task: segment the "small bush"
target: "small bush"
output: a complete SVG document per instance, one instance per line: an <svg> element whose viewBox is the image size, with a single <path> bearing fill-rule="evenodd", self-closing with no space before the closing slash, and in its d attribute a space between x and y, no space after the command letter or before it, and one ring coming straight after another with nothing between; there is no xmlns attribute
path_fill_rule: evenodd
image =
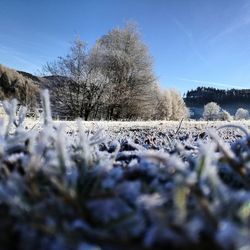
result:
<svg viewBox="0 0 250 250"><path fill-rule="evenodd" d="M215 120L219 119L220 112L221 108L220 107L217 103L213 102L211 102L209 103L204 106L204 109L203 116L205 120Z"/></svg>
<svg viewBox="0 0 250 250"><path fill-rule="evenodd" d="M233 119L233 118L228 111L224 110L221 110L219 114L219 120L226 121L232 121Z"/></svg>
<svg viewBox="0 0 250 250"><path fill-rule="evenodd" d="M249 111L245 109L241 108L240 108L236 111L235 115L235 119L238 120L245 120L249 119Z"/></svg>

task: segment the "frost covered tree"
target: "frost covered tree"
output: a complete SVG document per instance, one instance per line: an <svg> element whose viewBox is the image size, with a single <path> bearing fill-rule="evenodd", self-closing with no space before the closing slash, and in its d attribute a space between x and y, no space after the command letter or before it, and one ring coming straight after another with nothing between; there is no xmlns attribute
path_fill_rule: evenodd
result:
<svg viewBox="0 0 250 250"><path fill-rule="evenodd" d="M220 106L216 103L215 102L211 102L207 104L204 107L203 118L206 120L214 120L219 119L220 110L221 110Z"/></svg>
<svg viewBox="0 0 250 250"><path fill-rule="evenodd" d="M249 119L249 111L245 109L241 108L237 109L237 110L235 114L235 119L238 120L245 120Z"/></svg>
<svg viewBox="0 0 250 250"><path fill-rule="evenodd" d="M95 54L102 74L106 76L110 83L107 89L106 94L107 102L105 103L106 107L106 119L135 119L140 118L147 119L151 117L151 111L155 96L156 77L154 76L152 60L147 47L143 42L136 26L132 24L128 24L123 28L115 28L99 39L93 49L92 54Z"/></svg>
<svg viewBox="0 0 250 250"><path fill-rule="evenodd" d="M185 119L189 116L189 112L181 95L177 90L173 89L172 89L168 91L170 91L170 93L172 101L172 113L171 120L176 120Z"/></svg>
<svg viewBox="0 0 250 250"><path fill-rule="evenodd" d="M65 114L71 118L82 117L86 120L88 120L91 114L101 105L100 100L106 87L107 81L104 75L100 71L96 65L94 60L87 50L86 44L81 39L76 39L73 43L68 54L64 57L60 57L55 61L51 63L47 63L44 67L44 73L49 74L53 79L53 86L46 86L48 87L52 87L52 99L57 103L57 107L60 111L64 110Z"/></svg>
<svg viewBox="0 0 250 250"><path fill-rule="evenodd" d="M177 120L186 119L188 116L188 110L186 106L184 101L179 92L173 89L162 90L158 89L158 95L157 104L155 109L155 113L153 117L154 119L161 120Z"/></svg>
<svg viewBox="0 0 250 250"><path fill-rule="evenodd" d="M172 115L172 100L171 96L170 91L166 90L162 90L158 89L157 101L156 102L155 112L153 118L157 120L170 120Z"/></svg>

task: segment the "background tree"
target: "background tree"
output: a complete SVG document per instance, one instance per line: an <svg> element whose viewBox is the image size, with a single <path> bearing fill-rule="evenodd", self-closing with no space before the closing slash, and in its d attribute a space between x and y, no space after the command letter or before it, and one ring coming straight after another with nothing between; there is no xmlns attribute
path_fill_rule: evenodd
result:
<svg viewBox="0 0 250 250"><path fill-rule="evenodd" d="M157 104L155 110L154 119L161 120L179 120L188 118L189 114L188 115L188 110L185 104L183 99L178 91L171 89L165 90L163 91L159 89L158 92Z"/></svg>
<svg viewBox="0 0 250 250"><path fill-rule="evenodd" d="M153 118L157 120L170 120L172 115L172 103L170 91L158 89L158 93L157 97L155 110Z"/></svg>
<svg viewBox="0 0 250 250"><path fill-rule="evenodd" d="M237 109L237 110L235 114L235 119L238 120L245 120L249 119L249 111L245 109L241 108Z"/></svg>
<svg viewBox="0 0 250 250"><path fill-rule="evenodd" d="M171 120L176 120L185 119L189 116L189 112L181 95L178 91L174 89L169 89L172 102L172 113Z"/></svg>
<svg viewBox="0 0 250 250"><path fill-rule="evenodd" d="M205 120L215 120L219 118L219 114L221 109L219 105L218 104L214 102L211 102L207 104L204 107L204 109L203 116Z"/></svg>
<svg viewBox="0 0 250 250"><path fill-rule="evenodd" d="M122 29L118 28L112 30L97 41L92 53L96 55L102 74L106 76L110 84L107 89L106 96L107 100L106 105L106 119L133 119L142 118L144 119L151 118L150 110L154 101L156 84L154 72L153 73L152 59L149 54L148 49L145 44L141 40L140 35L135 25L129 24Z"/></svg>
<svg viewBox="0 0 250 250"><path fill-rule="evenodd" d="M44 73L50 74L50 80L53 76L53 87L52 96L52 101L57 102L57 109L64 110L65 114L71 118L82 117L86 120L88 120L91 114L97 107L100 102L99 101L104 91L106 82L105 78L96 67L93 58L89 54L85 43L79 39L76 39L70 49L69 54L64 57L60 57L55 62L47 63L44 67Z"/></svg>

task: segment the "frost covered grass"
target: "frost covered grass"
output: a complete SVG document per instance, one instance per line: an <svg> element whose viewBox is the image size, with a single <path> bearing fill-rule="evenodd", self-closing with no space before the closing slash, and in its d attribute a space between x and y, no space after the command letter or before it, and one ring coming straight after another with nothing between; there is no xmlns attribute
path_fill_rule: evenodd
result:
<svg viewBox="0 0 250 250"><path fill-rule="evenodd" d="M1 120L0 137L0 249L124 249L216 249L221 250L248 249L250 242L250 148L249 123L231 123L183 122L179 128L179 123L169 122L83 122L79 120L75 122L54 122L51 118L47 93L43 93L42 97L45 113L43 121L25 124L25 108L16 116L16 102L11 102L4 105L8 118L5 124Z"/></svg>
<svg viewBox="0 0 250 250"><path fill-rule="evenodd" d="M115 130L123 128L141 129L148 128L157 128L162 129L166 128L177 129L179 125L180 121L84 121L84 125L87 129L91 129L96 126L101 127L108 130L111 129L115 129ZM203 121L192 120L188 121L183 121L181 125L181 129L205 129L208 127L218 127L227 124L235 124L243 126L250 128L250 120L241 120L228 122L226 121ZM30 128L36 124L42 124L43 120L35 120L31 118L26 118L25 122L26 126ZM75 121L65 121L55 120L54 123L56 124L63 123L67 125L71 128L74 128L76 125Z"/></svg>

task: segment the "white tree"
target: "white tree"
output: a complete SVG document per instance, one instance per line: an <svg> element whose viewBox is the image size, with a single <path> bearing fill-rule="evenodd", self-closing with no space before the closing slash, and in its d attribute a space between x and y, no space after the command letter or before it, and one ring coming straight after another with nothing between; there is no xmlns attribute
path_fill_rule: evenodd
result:
<svg viewBox="0 0 250 250"><path fill-rule="evenodd" d="M238 120L245 120L249 119L249 111L245 109L241 108L237 109L237 110L235 114L235 119Z"/></svg>
<svg viewBox="0 0 250 250"><path fill-rule="evenodd" d="M158 93L156 105L155 109L155 113L153 118L157 120L170 120L172 115L172 100L171 96L170 91L166 90L161 91L163 90L158 89Z"/></svg>
<svg viewBox="0 0 250 250"><path fill-rule="evenodd" d="M203 116L205 120L214 120L219 119L220 110L221 110L220 106L216 103L215 102L211 102L207 104L204 107L204 109Z"/></svg>
<svg viewBox="0 0 250 250"><path fill-rule="evenodd" d="M189 111L181 95L178 91L174 89L169 89L172 102L172 113L171 120L174 120L187 119L189 115Z"/></svg>
<svg viewBox="0 0 250 250"><path fill-rule="evenodd" d="M132 24L128 24L123 28L117 28L113 29L97 41L92 51L92 53L97 59L102 74L106 76L110 83L107 89L106 93L108 100L106 103L106 107L107 119L136 119L140 117L146 119L151 118L150 110L154 100L154 90L156 83L156 77L153 68L153 62L147 46L143 42L136 26Z"/></svg>
<svg viewBox="0 0 250 250"><path fill-rule="evenodd" d="M227 111L223 109L223 111L222 109L219 115L220 119L220 120L227 121L232 121L233 119L233 118L228 111Z"/></svg>
<svg viewBox="0 0 250 250"><path fill-rule="evenodd" d="M156 111L154 115L154 119L161 120L178 120L185 119L187 118L189 113L184 101L179 92L173 89L163 90L163 91L159 89L158 92L158 97L157 104L155 109Z"/></svg>

